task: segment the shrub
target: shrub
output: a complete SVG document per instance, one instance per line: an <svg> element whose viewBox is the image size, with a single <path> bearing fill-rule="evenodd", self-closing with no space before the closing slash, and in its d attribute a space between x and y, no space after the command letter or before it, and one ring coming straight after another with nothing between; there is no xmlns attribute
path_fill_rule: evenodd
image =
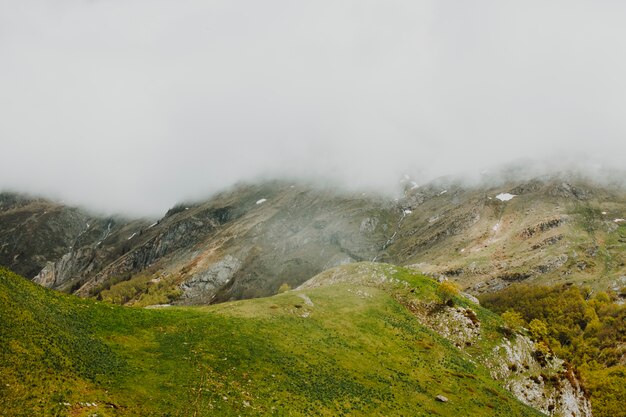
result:
<svg viewBox="0 0 626 417"><path fill-rule="evenodd" d="M454 296L458 295L460 291L458 286L454 282L447 280L443 280L438 286L436 291L437 295L441 301L445 304L449 304L452 300Z"/></svg>
<svg viewBox="0 0 626 417"><path fill-rule="evenodd" d="M508 310L501 314L501 316L507 328L513 331L520 331L526 324L526 323L522 315L518 312L514 310Z"/></svg>
<svg viewBox="0 0 626 417"><path fill-rule="evenodd" d="M285 283L284 283L279 287L278 292L280 294L286 292L292 289L289 284Z"/></svg>
<svg viewBox="0 0 626 417"><path fill-rule="evenodd" d="M533 319L529 324L529 330L531 335L533 339L537 341L541 341L545 339L548 334L548 327L545 321L538 319Z"/></svg>

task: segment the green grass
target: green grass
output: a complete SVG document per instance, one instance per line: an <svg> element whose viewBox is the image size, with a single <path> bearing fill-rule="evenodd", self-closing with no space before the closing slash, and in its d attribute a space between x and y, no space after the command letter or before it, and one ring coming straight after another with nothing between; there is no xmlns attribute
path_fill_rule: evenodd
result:
<svg viewBox="0 0 626 417"><path fill-rule="evenodd" d="M217 416L252 415L301 416L377 415L398 416L462 415L483 416L533 416L541 414L519 402L488 376L487 370L439 336L426 328L397 300L402 296L433 298L434 281L398 267L394 276L410 284L385 289L355 284L341 284L300 291L291 291L277 296L204 307L151 310L121 307L60 294L37 286L5 270L0 270L0 415L13 416ZM494 315L481 308L478 312L490 335L496 324ZM451 399L447 404L434 401L438 393ZM310 306L300 296L304 292L315 305ZM94 408L83 403L97 403Z"/></svg>

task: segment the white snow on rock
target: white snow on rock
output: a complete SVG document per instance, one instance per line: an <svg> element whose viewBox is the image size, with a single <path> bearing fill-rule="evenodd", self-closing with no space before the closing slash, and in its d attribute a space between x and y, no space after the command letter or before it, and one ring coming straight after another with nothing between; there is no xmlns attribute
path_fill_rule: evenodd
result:
<svg viewBox="0 0 626 417"><path fill-rule="evenodd" d="M501 193L496 196L496 200L497 199L501 201L508 201L517 196L509 193Z"/></svg>
<svg viewBox="0 0 626 417"><path fill-rule="evenodd" d="M268 200L264 198L259 200L255 203L258 205L259 205L267 201Z"/></svg>
<svg viewBox="0 0 626 417"><path fill-rule="evenodd" d="M608 213L606 211L602 211L602 214L605 215Z"/></svg>
<svg viewBox="0 0 626 417"><path fill-rule="evenodd" d="M406 209L403 211L405 215L411 214L412 212L412 210Z"/></svg>
<svg viewBox="0 0 626 417"><path fill-rule="evenodd" d="M157 222L154 223L147 227L150 228L151 228L157 225L159 223Z"/></svg>
<svg viewBox="0 0 626 417"><path fill-rule="evenodd" d="M439 194L439 195L443 195L443 194L447 193L448 190L446 189L444 190L442 190Z"/></svg>
<svg viewBox="0 0 626 417"><path fill-rule="evenodd" d="M614 219L615 224L616 223L625 222L626 220L626 219L622 218L618 218Z"/></svg>
<svg viewBox="0 0 626 417"><path fill-rule="evenodd" d="M131 240L132 238L136 236L137 233L136 232L132 234L127 240Z"/></svg>

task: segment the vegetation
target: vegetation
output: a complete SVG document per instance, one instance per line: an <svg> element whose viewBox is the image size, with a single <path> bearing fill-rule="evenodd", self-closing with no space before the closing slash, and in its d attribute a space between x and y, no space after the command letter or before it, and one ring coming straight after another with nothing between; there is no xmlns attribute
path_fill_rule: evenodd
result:
<svg viewBox="0 0 626 417"><path fill-rule="evenodd" d="M512 317L524 319L521 323L516 320L517 324L528 328L534 338L545 342L556 355L566 359L580 374L585 387L589 394L595 416L613 417L626 415L620 399L626 398L626 368L625 364L626 344L626 307L615 302L614 297L604 292L593 294L588 288L573 286L536 287L519 285L513 285L507 289L481 297L481 302L487 307L503 314L503 318L508 324Z"/></svg>
<svg viewBox="0 0 626 417"><path fill-rule="evenodd" d="M578 215L579 222L582 228L588 233L592 233L599 229L602 221L602 214L599 208L588 205L581 205L575 208L574 214Z"/></svg>
<svg viewBox="0 0 626 417"><path fill-rule="evenodd" d="M454 297L458 295L460 291L458 286L453 282L449 280L443 280L437 287L437 294L442 302L445 304L450 303Z"/></svg>
<svg viewBox="0 0 626 417"><path fill-rule="evenodd" d="M280 294L281 294L285 292L290 291L291 289L290 285L288 283L284 283L279 287L278 292Z"/></svg>
<svg viewBox="0 0 626 417"><path fill-rule="evenodd" d="M512 310L507 310L501 315L505 325L507 329L513 332L520 331L526 324L525 320L520 313Z"/></svg>
<svg viewBox="0 0 626 417"><path fill-rule="evenodd" d="M242 301L199 308L142 309L117 306L93 300L85 300L41 288L5 270L0 270L0 368L0 410L10 416L191 416L276 415L280 416L405 415L539 416L538 412L522 404L492 379L484 367L421 324L396 298L408 295L436 300L435 281L400 268L394 278L406 280L399 293L356 284L342 284L306 290L309 303L303 302L303 291L292 291L269 298ZM482 308L476 312L486 323L498 317ZM494 327L485 324L486 340L499 337ZM441 393L451 400L446 403L437 402L435 397Z"/></svg>
<svg viewBox="0 0 626 417"><path fill-rule="evenodd" d="M167 304L179 298L183 294L176 284L176 278L172 275L158 278L154 278L150 275L144 275L140 274L126 280L117 281L107 289L102 289L98 297L101 300L115 304L123 305L128 304L139 307L158 304Z"/></svg>

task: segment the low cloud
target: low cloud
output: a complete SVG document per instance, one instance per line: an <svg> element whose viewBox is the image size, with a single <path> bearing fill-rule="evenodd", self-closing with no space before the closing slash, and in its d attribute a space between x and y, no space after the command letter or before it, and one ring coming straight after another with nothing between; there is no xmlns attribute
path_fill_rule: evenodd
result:
<svg viewBox="0 0 626 417"><path fill-rule="evenodd" d="M626 151L626 77L626 25L626 6L623 2L557 1L500 2L416 1L200 1L36 0L0 3L0 141L1 147L0 188L52 195L102 211L157 215L180 200L209 194L240 180L280 176L323 179L354 187L392 188L405 171L422 180L445 174L474 173L512 161L527 160L620 168Z"/></svg>

